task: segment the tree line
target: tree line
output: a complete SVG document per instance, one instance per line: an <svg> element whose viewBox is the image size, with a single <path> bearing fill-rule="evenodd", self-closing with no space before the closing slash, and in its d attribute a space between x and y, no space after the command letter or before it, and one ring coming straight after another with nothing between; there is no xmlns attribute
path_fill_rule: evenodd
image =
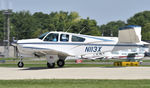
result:
<svg viewBox="0 0 150 88"><path fill-rule="evenodd" d="M58 12L52 12L48 14L40 12L36 12L32 14L28 11L21 11L19 12L12 12L11 16L10 17L10 29L11 27L10 34L11 39L13 38L11 37L16 37L18 39L24 39L35 38L44 33L50 31L64 31L75 33L79 33L80 31L82 35L83 34L98 36L114 36L114 37L118 36L118 29L127 25L138 25L142 27L142 40L150 40L150 11L145 11L137 13L133 16L128 19L127 18L127 22L121 21L122 20L108 22L107 24L99 25L97 24L96 20L92 19L91 20L88 16L86 19L81 18L77 12L66 12L62 11ZM4 30L5 16L3 15L3 11L0 11L0 40L3 40L4 38Z"/></svg>

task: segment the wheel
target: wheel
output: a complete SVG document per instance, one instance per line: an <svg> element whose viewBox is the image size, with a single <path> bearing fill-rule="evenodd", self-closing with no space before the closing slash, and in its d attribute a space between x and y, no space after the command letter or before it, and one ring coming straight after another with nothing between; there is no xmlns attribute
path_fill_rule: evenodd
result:
<svg viewBox="0 0 150 88"><path fill-rule="evenodd" d="M63 67L65 64L64 60L58 60L57 63L58 67Z"/></svg>
<svg viewBox="0 0 150 88"><path fill-rule="evenodd" d="M24 64L23 62L18 62L18 67L21 68L25 65Z"/></svg>
<svg viewBox="0 0 150 88"><path fill-rule="evenodd" d="M48 63L47 61L47 67L50 68L54 68L55 67L55 63Z"/></svg>

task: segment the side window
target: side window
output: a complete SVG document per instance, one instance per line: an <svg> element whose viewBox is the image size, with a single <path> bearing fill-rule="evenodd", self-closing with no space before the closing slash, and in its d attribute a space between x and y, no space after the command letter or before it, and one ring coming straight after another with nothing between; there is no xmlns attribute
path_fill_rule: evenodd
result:
<svg viewBox="0 0 150 88"><path fill-rule="evenodd" d="M58 40L58 34L56 33L51 33L43 40L46 41L50 41L57 42Z"/></svg>
<svg viewBox="0 0 150 88"><path fill-rule="evenodd" d="M72 42L84 42L85 40L85 38L80 37L72 35Z"/></svg>
<svg viewBox="0 0 150 88"><path fill-rule="evenodd" d="M60 41L67 42L69 41L69 35L67 34L61 34L60 39Z"/></svg>

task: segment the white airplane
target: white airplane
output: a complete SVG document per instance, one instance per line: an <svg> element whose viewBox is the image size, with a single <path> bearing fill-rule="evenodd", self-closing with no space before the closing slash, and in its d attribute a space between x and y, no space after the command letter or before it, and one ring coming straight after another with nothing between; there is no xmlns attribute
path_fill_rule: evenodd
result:
<svg viewBox="0 0 150 88"><path fill-rule="evenodd" d="M131 61L135 60L133 61L137 60L141 60L145 55L145 53L149 51L149 48L145 48L142 47L138 48L130 49L115 51L111 52L107 52L104 54L105 58L103 59L127 59L125 60L130 61L133 60Z"/></svg>
<svg viewBox="0 0 150 88"><path fill-rule="evenodd" d="M65 32L59 32L53 31L55 32L49 32L42 34L39 38L33 39L28 39L18 40L14 45L16 45L20 54L20 60L18 63L18 67L23 67L24 65L21 57L24 55L37 56L46 56L47 60L47 64L48 68L53 68L55 67L55 63L57 63L58 67L62 67L64 66L66 57L70 56L85 59L91 59L106 58L109 54L106 53L112 52L129 49L143 48L143 47L149 43L142 42L141 39L141 27L139 26L134 26L130 25L132 26L127 26L120 29L119 30L119 37L103 37L93 36L78 34L71 33ZM135 53L131 53L133 54L137 54L136 51Z"/></svg>

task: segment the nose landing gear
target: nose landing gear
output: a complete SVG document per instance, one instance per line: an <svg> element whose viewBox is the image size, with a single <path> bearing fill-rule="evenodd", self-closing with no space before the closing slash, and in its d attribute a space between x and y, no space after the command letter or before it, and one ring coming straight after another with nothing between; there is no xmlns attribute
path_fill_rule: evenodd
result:
<svg viewBox="0 0 150 88"><path fill-rule="evenodd" d="M17 64L19 68L21 68L25 65L24 64L23 62L18 62L18 64Z"/></svg>
<svg viewBox="0 0 150 88"><path fill-rule="evenodd" d="M20 68L24 67L24 64L22 60L23 58L21 55L20 60L17 65L18 65L19 69Z"/></svg>

